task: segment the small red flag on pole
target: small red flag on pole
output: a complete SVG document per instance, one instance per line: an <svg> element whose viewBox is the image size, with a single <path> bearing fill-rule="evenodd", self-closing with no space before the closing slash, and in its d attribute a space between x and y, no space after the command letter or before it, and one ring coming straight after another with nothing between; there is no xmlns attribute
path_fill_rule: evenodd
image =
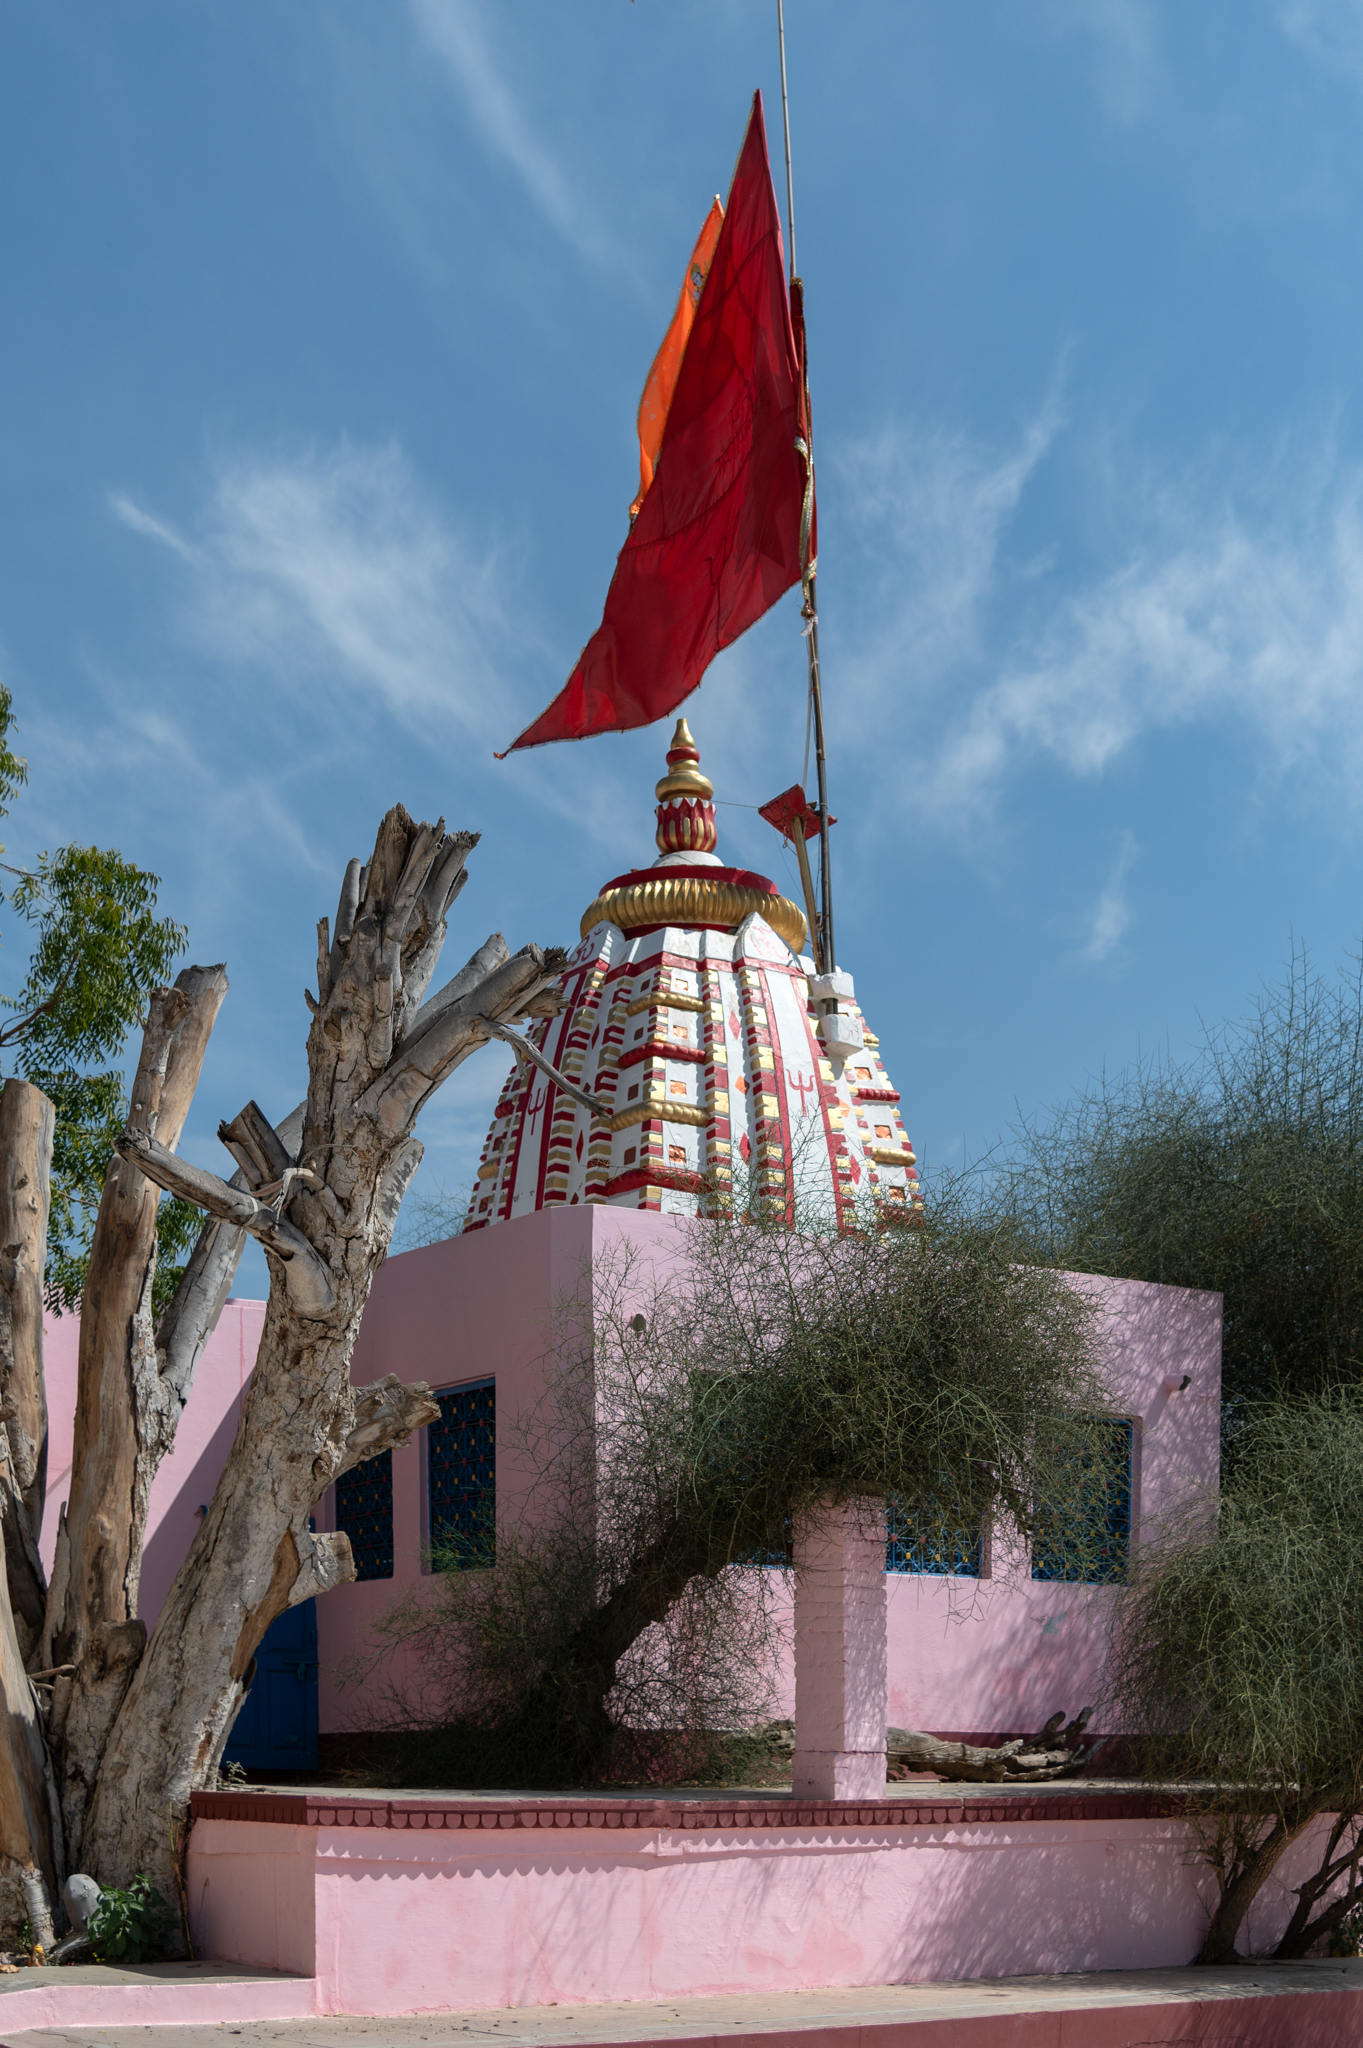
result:
<svg viewBox="0 0 1363 2048"><path fill-rule="evenodd" d="M801 517L806 487L806 458L795 446L802 435L802 374L786 281L781 231L758 92L734 174L725 214L668 413L653 481L617 562L601 622L560 694L506 751L647 725L673 711L696 688L713 657L757 621L801 576Z"/></svg>

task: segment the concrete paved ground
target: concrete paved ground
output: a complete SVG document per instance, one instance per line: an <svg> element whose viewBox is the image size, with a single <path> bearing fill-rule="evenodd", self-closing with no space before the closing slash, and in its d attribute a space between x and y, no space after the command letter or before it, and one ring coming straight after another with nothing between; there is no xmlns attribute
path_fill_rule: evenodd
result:
<svg viewBox="0 0 1363 2048"><path fill-rule="evenodd" d="M808 2034L870 2048L961 2041L1054 2042L1058 2048L1141 2048L1154 2043L1319 2043L1325 2048L1363 2043L1363 1960L1248 1965L1226 1970L1164 1970L843 1989L596 2006L529 2008L378 2019L330 2018L210 2025L46 2029L5 2033L0 2048L257 2048L478 2048L478 2043L514 2044L514 2048L641 2048L641 2044L724 2043ZM1228 2023L1225 2000L1237 2007Z"/></svg>

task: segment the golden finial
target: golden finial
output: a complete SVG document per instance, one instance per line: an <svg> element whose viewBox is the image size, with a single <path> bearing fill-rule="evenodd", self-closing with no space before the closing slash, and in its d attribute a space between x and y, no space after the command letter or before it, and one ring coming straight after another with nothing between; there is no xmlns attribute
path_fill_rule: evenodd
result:
<svg viewBox="0 0 1363 2048"><path fill-rule="evenodd" d="M713 800L713 784L700 772L699 753L685 718L679 718L667 756L668 772L656 785L655 795L660 804L679 797L705 801Z"/></svg>
<svg viewBox="0 0 1363 2048"><path fill-rule="evenodd" d="M713 852L716 840L712 782L700 771L699 753L685 718L679 718L667 756L668 772L656 785L655 794L658 801L656 843L663 854L682 851Z"/></svg>

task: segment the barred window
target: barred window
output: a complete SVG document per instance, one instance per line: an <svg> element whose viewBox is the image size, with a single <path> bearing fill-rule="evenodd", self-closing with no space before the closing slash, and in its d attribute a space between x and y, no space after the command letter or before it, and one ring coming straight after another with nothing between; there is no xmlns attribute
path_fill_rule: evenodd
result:
<svg viewBox="0 0 1363 2048"><path fill-rule="evenodd" d="M441 1571L489 1567L495 1562L495 1379L480 1381L435 1393L442 1414L427 1430L429 1537L433 1569Z"/></svg>
<svg viewBox="0 0 1363 2048"><path fill-rule="evenodd" d="M336 1481L336 1525L350 1537L358 1580L392 1578L394 1569L392 1452L389 1448L352 1468Z"/></svg>
<svg viewBox="0 0 1363 2048"><path fill-rule="evenodd" d="M958 1512L944 1511L933 1499L916 1508L909 1506L900 1495L889 1496L886 1511L887 1540L885 1570L890 1573L982 1577L984 1551L982 1521L978 1517L968 1524Z"/></svg>
<svg viewBox="0 0 1363 2048"><path fill-rule="evenodd" d="M1038 1502L1032 1548L1031 1578L1038 1581L1114 1584L1126 1581L1129 1559L1134 1430L1130 1418L1087 1417L1086 1437L1079 1449L1068 1451L1059 1463L1054 1501Z"/></svg>

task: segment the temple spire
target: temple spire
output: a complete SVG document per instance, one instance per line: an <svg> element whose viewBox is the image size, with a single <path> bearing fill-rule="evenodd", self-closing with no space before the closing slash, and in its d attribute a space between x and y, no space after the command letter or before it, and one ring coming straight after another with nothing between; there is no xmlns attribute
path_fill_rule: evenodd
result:
<svg viewBox="0 0 1363 2048"><path fill-rule="evenodd" d="M679 718L667 756L668 772L656 785L657 810L656 843L663 856L679 853L713 853L717 842L713 784L700 770L699 753L685 718Z"/></svg>

